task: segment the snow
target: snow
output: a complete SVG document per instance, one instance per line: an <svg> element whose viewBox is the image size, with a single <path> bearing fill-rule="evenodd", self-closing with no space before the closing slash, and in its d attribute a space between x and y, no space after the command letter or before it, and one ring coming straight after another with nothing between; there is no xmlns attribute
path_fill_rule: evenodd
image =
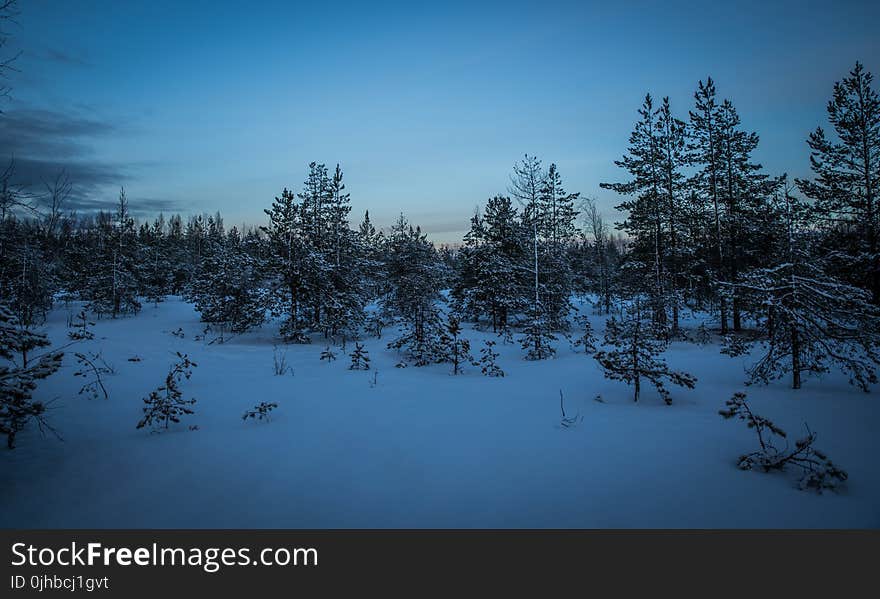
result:
<svg viewBox="0 0 880 599"><path fill-rule="evenodd" d="M635 405L627 385L605 379L595 361L559 340L557 358L534 362L524 361L522 348L464 325L476 357L484 339L494 339L505 378L484 377L474 365L461 376L450 376L451 364L395 369L400 356L385 348L394 331L365 341L374 371L348 371L353 342L330 363L318 359L327 343L317 338L312 345L279 345L294 374L273 375L274 328L270 325L219 344L196 339L204 327L191 305L173 297L157 307L148 304L138 316L97 322L94 338L68 350L62 370L41 384L36 397L53 402L49 418L65 439L43 438L32 427L18 437L18 449L2 452L0 526L22 528L154 527L279 528L395 527L712 528L745 527L880 527L879 404L876 396L852 388L840 374L806 380L803 390L792 391L783 379L765 387L744 387L746 357L733 359L719 354L719 345L673 344L666 355L670 367L692 373L698 378L694 391L671 387L673 406L666 406L652 388ZM840 493L817 494L796 489L796 475L738 471L737 457L755 448L755 435L740 422L724 421L717 412L735 391L747 391L753 411L770 418L796 439L807 421L819 435L816 445L850 473L848 484ZM142 398L162 383L177 350L199 364L182 384L185 398L196 397L195 414L160 435L134 429L142 414ZM106 377L109 401L76 394L84 380L77 377L73 351L100 351L117 372ZM54 310L46 327L56 344L66 342L66 318L80 308L75 305ZM279 403L269 422L242 421L242 414L264 400ZM559 389L564 393L566 414L584 417L575 428L560 426ZM605 318L591 316L599 340ZM170 334L182 327L184 338Z"/></svg>

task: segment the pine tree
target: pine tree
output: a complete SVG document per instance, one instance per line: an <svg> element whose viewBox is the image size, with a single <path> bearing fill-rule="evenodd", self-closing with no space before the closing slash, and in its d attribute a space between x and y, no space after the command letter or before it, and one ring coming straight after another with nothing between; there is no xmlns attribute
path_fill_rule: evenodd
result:
<svg viewBox="0 0 880 599"><path fill-rule="evenodd" d="M359 342L356 342L354 351L350 354L351 362L349 368L351 370L370 370L370 362L369 355L363 344Z"/></svg>
<svg viewBox="0 0 880 599"><path fill-rule="evenodd" d="M821 225L832 232L833 249L839 252L834 258L838 270L846 275L850 284L865 285L871 291L873 303L880 303L880 210L877 204L880 187L880 96L873 86L873 77L858 61L849 76L834 84L833 95L827 106L829 122L838 140L829 139L821 126L810 134L807 142L811 150L810 164L815 177L814 181L797 179L801 192L815 203L815 211Z"/></svg>
<svg viewBox="0 0 880 599"><path fill-rule="evenodd" d="M593 356L602 368L607 379L622 381L633 386L634 401L638 402L641 392L641 380L645 379L654 386L667 405L672 403L671 395L666 387L666 381L679 386L690 388L695 387L696 379L688 373L670 370L662 356L666 345L652 336L650 324L646 323L640 302L637 298L633 305L626 310L622 321L613 317L607 322L604 340L604 344L614 349L597 351Z"/></svg>
<svg viewBox="0 0 880 599"><path fill-rule="evenodd" d="M716 101L716 92L713 80L710 76L705 84L702 80L698 82L698 88L694 95L695 107L690 113L689 141L688 145L690 164L699 170L689 181L693 194L692 198L698 213L696 220L698 226L708 232L706 247L706 253L711 257L706 261L710 266L709 277L714 281L721 279L724 265L724 248L722 228L723 209L722 196L722 164L720 159L721 143L719 107ZM728 334L728 300L722 293L719 297L721 334Z"/></svg>
<svg viewBox="0 0 880 599"><path fill-rule="evenodd" d="M97 234L98 245L93 265L87 278L85 294L90 309L99 314L109 314L114 318L122 314L139 312L141 306L138 296L138 281L136 272L137 258L137 238L134 226L134 221L129 212L128 203L124 190L120 190L116 213L112 217L104 214L99 215Z"/></svg>
<svg viewBox="0 0 880 599"><path fill-rule="evenodd" d="M556 340L556 336L551 331L551 326L547 321L546 314L542 304L538 304L537 306L530 308L527 318L527 322L523 329L523 334L520 340L521 347L526 351L525 359L530 361L547 359L552 357L557 353L553 344Z"/></svg>
<svg viewBox="0 0 880 599"><path fill-rule="evenodd" d="M32 331L23 325L5 304L0 303L0 433L6 436L8 449L14 449L17 435L33 420L41 430L54 431L45 420L46 404L32 397L38 382L53 374L60 368L63 356L63 352L50 350L40 355L33 355L34 350L50 347L50 342L46 336Z"/></svg>
<svg viewBox="0 0 880 599"><path fill-rule="evenodd" d="M365 211L363 220L359 226L357 235L359 244L362 249L361 264L363 276L363 291L365 302L376 299L380 295L381 285L381 256L384 243L384 236L382 232L377 230L370 220L369 211Z"/></svg>
<svg viewBox="0 0 880 599"><path fill-rule="evenodd" d="M774 251L777 261L771 266L755 269L742 277L736 288L752 305L761 306L766 324L766 336L761 342L762 354L749 371L751 381L765 383L791 373L791 385L795 390L801 387L803 373L824 373L833 365L848 375L851 383L866 391L877 379L875 370L880 361L880 309L871 303L870 293L842 282L833 276L827 259L815 250L817 233L811 223L811 212L808 206L795 198L787 191L777 196L777 211L786 231Z"/></svg>
<svg viewBox="0 0 880 599"><path fill-rule="evenodd" d="M331 350L330 346L326 346L322 351L320 355L320 361L328 361L328 364L333 361L337 359L336 353Z"/></svg>
<svg viewBox="0 0 880 599"><path fill-rule="evenodd" d="M172 264L169 258L169 247L164 234L164 218L161 214L150 226L146 222L140 227L138 236L141 253L139 257L139 271L141 283L141 293L148 301L158 304L171 292L173 276Z"/></svg>
<svg viewBox="0 0 880 599"><path fill-rule="evenodd" d="M259 268L253 256L249 255L238 238L234 235L227 240L214 243L214 247L202 262L198 273L193 280L191 296L197 309L201 314L201 321L218 326L220 333L220 342L224 342L224 335L226 331L239 334L261 325L265 317L265 302L260 286Z"/></svg>
<svg viewBox="0 0 880 599"><path fill-rule="evenodd" d="M323 319L320 324L326 336L356 336L364 321L364 307L368 300L369 291L366 284L365 268L370 266L364 263L371 249L362 243L359 234L349 228L350 194L345 191L342 168L337 164L333 175L330 179L326 213L328 242L325 251L325 263L329 265L321 288L326 290L320 300Z"/></svg>
<svg viewBox="0 0 880 599"><path fill-rule="evenodd" d="M195 414L191 406L196 403L196 399L184 399L182 391L179 386L184 378L188 380L191 376L192 368L198 365L191 361L186 354L177 352L178 361L172 365L166 377L164 385L151 392L149 396L143 400L145 405L143 409L144 416L137 424L137 429L152 425L155 432L161 427L167 430L171 423L179 423L182 416Z"/></svg>
<svg viewBox="0 0 880 599"><path fill-rule="evenodd" d="M483 375L493 377L504 377L505 373L497 364L497 359L500 354L494 350L495 341L488 340L484 342L484 347L480 349L481 357L479 363L481 367L481 371Z"/></svg>
<svg viewBox="0 0 880 599"><path fill-rule="evenodd" d="M634 198L619 204L616 208L629 214L624 221L617 224L618 228L626 232L632 241L632 247L627 257L631 267L637 265L643 276L638 277L639 283L646 283L646 287L635 291L648 293L655 328L661 329L666 327L670 285L667 277L669 257L667 247L668 214L669 200L663 193L669 194L668 164L664 164L665 153L658 126L659 109L655 109L652 96L648 94L638 112L640 118L630 135L628 153L614 163L629 173L632 179L624 183L603 183L599 186Z"/></svg>
<svg viewBox="0 0 880 599"><path fill-rule="evenodd" d="M747 133L739 128L740 119L730 100L724 100L718 110L719 153L718 158L721 168L721 195L724 207L722 226L724 263L720 276L722 281L737 281L744 270L758 262L765 260L766 256L756 255L749 250L750 241L763 235L765 231L752 231L753 225L765 199L781 182L777 179L770 179L761 172L761 165L752 163L751 153L757 148L759 138L756 133ZM733 329L736 333L742 330L742 312L744 307L735 287L721 287L732 296L730 303Z"/></svg>
<svg viewBox="0 0 880 599"><path fill-rule="evenodd" d="M68 333L69 339L73 341L86 340L94 339L94 333L88 328L95 325L95 323L89 321L85 310L81 310L74 320L73 324L71 325L74 330Z"/></svg>
<svg viewBox="0 0 880 599"><path fill-rule="evenodd" d="M584 353L588 355L593 353L596 351L595 344L596 340L590 319L586 316L582 316L576 319L582 330L575 340L573 345L577 348L583 348Z"/></svg>
<svg viewBox="0 0 880 599"><path fill-rule="evenodd" d="M460 321L453 315L449 315L446 325L446 338L448 346L447 353L447 360L453 364L453 375L457 375L463 373L463 363L473 363L474 359L470 352L470 342L461 336L461 330Z"/></svg>
<svg viewBox="0 0 880 599"><path fill-rule="evenodd" d="M8 309L12 310L18 322L27 328L32 328L42 324L53 305L53 297L58 287L56 267L51 261L51 242L43 233L36 222L8 218L0 222L0 234L4 238L0 245L0 297L4 297Z"/></svg>
<svg viewBox="0 0 880 599"><path fill-rule="evenodd" d="M552 328L563 329L567 327L567 317L571 308L570 299L573 289L573 278L567 257L567 249L575 237L575 221L577 214L575 203L579 197L580 193L568 193L564 190L561 177L555 164L551 164L544 178L540 191L538 205L538 230L544 241L542 252L544 267L543 287L544 291L543 302L546 316Z"/></svg>
<svg viewBox="0 0 880 599"><path fill-rule="evenodd" d="M666 230L665 249L666 297L671 313L670 333L672 337L680 337L680 309L684 300L683 293L688 266L694 259L693 250L687 248L690 245L685 224L687 209L686 179L682 171L687 167L687 125L673 115L668 97L664 97L657 113L656 127L660 161L661 179L660 192L662 199Z"/></svg>
<svg viewBox="0 0 880 599"><path fill-rule="evenodd" d="M302 221L302 207L297 204L294 193L285 188L280 197L276 197L271 209L265 211L271 223L261 229L267 234L270 254L267 266L271 281L273 314L285 316L281 328L282 337L286 340L300 343L308 342L304 329L304 323L300 312L306 298L305 282L309 279L307 275L310 254L301 237Z"/></svg>
<svg viewBox="0 0 880 599"><path fill-rule="evenodd" d="M482 316L491 317L493 332L505 329L514 316L528 305L523 301L528 292L528 271L522 266L527 256L527 233L518 218L517 211L512 205L509 197L495 196L489 200L482 215L475 215L471 222L471 228L465 237L465 245L462 249L458 276L452 290L456 311L461 314L477 320Z"/></svg>
<svg viewBox="0 0 880 599"><path fill-rule="evenodd" d="M401 335L389 343L388 348L401 350L417 367L444 361L443 326L438 305L441 300L438 283L438 271L434 248L418 227L413 228L402 214L392 229L386 246L384 271L387 288L381 299L383 311L401 326Z"/></svg>
<svg viewBox="0 0 880 599"><path fill-rule="evenodd" d="M522 206L521 221L524 229L530 231L531 258L527 267L530 271L531 284L523 288L531 290L523 296L527 322L523 328L522 347L527 350L526 359L535 360L551 357L555 352L551 343L555 338L553 330L565 327L564 316L570 306L568 295L570 287L564 276L566 270L559 261L560 255L541 235L543 224L546 220L542 211L542 197L547 198L547 174L543 171L540 160L533 156L525 155L524 159L515 165L509 190L511 194ZM562 285L553 273L554 268L563 272Z"/></svg>
<svg viewBox="0 0 880 599"><path fill-rule="evenodd" d="M542 317L543 311L541 305L541 280L539 218L540 212L539 203L545 176L540 159L526 154L520 162L515 164L509 189L510 195L521 204L522 208L521 220L524 228L530 232L531 242L531 258L530 262L532 283L530 292L526 301L530 307L531 327L537 332L539 321Z"/></svg>
<svg viewBox="0 0 880 599"><path fill-rule="evenodd" d="M792 449L786 440L784 448L776 447L780 439L787 439L787 434L770 420L753 412L748 404L744 393L739 392L726 402L727 408L718 412L725 419L733 418L745 421L749 428L755 431L760 446L759 450L740 456L738 463L739 469L748 470L759 468L765 472L785 470L788 465L800 468L802 472L800 483L800 489L814 489L819 493L827 489L834 489L847 480L848 474L831 461L823 452L813 447L817 435L805 424L807 435L796 441Z"/></svg>
<svg viewBox="0 0 880 599"><path fill-rule="evenodd" d="M242 420L246 421L249 419L262 421L264 420L269 421L271 412L278 407L278 404L274 402L267 402L261 402L252 409L245 412L242 417Z"/></svg>

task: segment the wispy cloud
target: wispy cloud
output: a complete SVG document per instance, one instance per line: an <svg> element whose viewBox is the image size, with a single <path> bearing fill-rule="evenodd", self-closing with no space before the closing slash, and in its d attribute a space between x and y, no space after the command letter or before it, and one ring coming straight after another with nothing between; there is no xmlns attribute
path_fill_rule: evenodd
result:
<svg viewBox="0 0 880 599"><path fill-rule="evenodd" d="M120 134L122 128L111 121L77 113L27 108L20 108L0 114L0 161L15 160L14 182L40 192L46 182L51 181L64 170L74 186L66 208L80 212L90 212L111 208L116 198L108 189L125 183L131 176L130 172L136 165L105 161L95 158L93 144L108 136ZM156 212L174 210L175 201L155 198L137 198L137 212L145 215Z"/></svg>

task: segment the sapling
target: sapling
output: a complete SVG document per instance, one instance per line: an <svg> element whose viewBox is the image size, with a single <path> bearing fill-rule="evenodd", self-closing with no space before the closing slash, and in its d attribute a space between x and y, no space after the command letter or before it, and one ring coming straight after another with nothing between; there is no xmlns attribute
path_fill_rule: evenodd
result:
<svg viewBox="0 0 880 599"><path fill-rule="evenodd" d="M481 357L479 361L483 375L493 377L505 377L504 371L498 366L496 361L500 354L494 351L495 341L489 340L484 342L484 347L480 349Z"/></svg>
<svg viewBox="0 0 880 599"><path fill-rule="evenodd" d="M72 325L73 330L68 333L68 338L74 341L89 340L94 339L94 333L88 328L95 324L94 322L90 322L88 319L85 311L81 310L79 314L75 317L75 321Z"/></svg>
<svg viewBox="0 0 880 599"><path fill-rule="evenodd" d="M77 352L75 356L81 368L75 372L74 376L81 377L87 380L79 390L80 395L86 394L95 399L102 395L106 399L110 398L104 384L103 375L112 374L116 371L103 358L101 352L85 354Z"/></svg>
<svg viewBox="0 0 880 599"><path fill-rule="evenodd" d="M370 361L368 353L363 344L359 342L356 342L354 351L350 354L351 362L349 369L352 370L370 370Z"/></svg>
<svg viewBox="0 0 880 599"><path fill-rule="evenodd" d="M805 424L806 436L796 441L794 447L790 447L786 440L785 447L776 447L780 441L787 439L787 434L770 420L753 412L748 404L744 393L738 391L726 403L727 408L719 410L719 414L726 419L735 418L746 422L747 426L755 431L760 449L740 456L737 467L744 470L760 469L765 472L785 470L787 466L798 467L802 473L799 485L801 489L813 489L820 493L826 489L835 489L848 478L847 473L836 465L821 451L812 446L818 436Z"/></svg>
<svg viewBox="0 0 880 599"><path fill-rule="evenodd" d="M191 406L196 403L196 399L184 399L179 386L182 379L190 379L192 372L191 368L198 366L189 359L187 355L176 352L178 361L172 365L166 377L164 385L151 392L149 396L143 400L145 405L143 409L144 415L137 425L138 429L150 425L156 432L160 427L168 430L170 423L179 423L182 416L195 414Z"/></svg>
<svg viewBox="0 0 880 599"><path fill-rule="evenodd" d="M271 411L278 407L278 404L274 402L261 402L252 409L245 412L242 418L245 422L250 419L263 421L262 420L270 421L269 415Z"/></svg>
<svg viewBox="0 0 880 599"><path fill-rule="evenodd" d="M329 365L329 363L337 359L336 353L331 350L330 346L326 346L326 348L321 352L320 359L322 361L327 361Z"/></svg>

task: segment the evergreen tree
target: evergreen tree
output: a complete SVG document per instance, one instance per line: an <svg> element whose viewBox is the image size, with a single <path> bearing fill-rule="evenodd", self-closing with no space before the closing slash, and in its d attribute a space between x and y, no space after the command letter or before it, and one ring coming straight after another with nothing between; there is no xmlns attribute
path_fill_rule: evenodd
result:
<svg viewBox="0 0 880 599"><path fill-rule="evenodd" d="M747 133L739 128L740 119L730 100L724 100L718 110L719 149L718 158L721 168L721 194L724 208L722 226L724 264L721 273L722 281L737 281L744 270L766 259L766 256L756 255L749 248L750 242L764 235L765 231L753 230L756 217L768 195L779 185L780 180L770 179L761 172L761 165L751 162L751 154L757 147L759 139L757 133ZM728 286L721 291L731 294L732 329L737 332L742 331L742 317L743 305L735 286Z"/></svg>
<svg viewBox="0 0 880 599"><path fill-rule="evenodd" d="M141 225L138 236L141 253L139 260L139 269L141 284L141 293L147 300L157 304L162 301L171 292L173 276L173 270L169 255L169 245L165 238L164 231L165 227L164 218L161 214L150 226L146 223Z"/></svg>
<svg viewBox="0 0 880 599"><path fill-rule="evenodd" d="M832 232L830 249L838 252L834 259L838 270L845 275L851 284L864 285L871 291L873 303L880 303L880 216L877 203L880 186L880 97L873 85L873 77L858 61L849 76L834 84L833 95L827 106L829 122L836 135L836 141L827 137L824 129L820 127L810 134L807 142L811 150L810 164L816 180L796 180L800 190L815 203L815 211L821 225Z"/></svg>
<svg viewBox="0 0 880 599"><path fill-rule="evenodd" d="M308 273L311 254L301 237L302 208L297 202L294 193L285 188L280 197L276 197L272 207L265 211L270 221L269 225L261 228L267 235L270 254L266 267L269 274L272 293L272 308L274 314L285 316L281 327L281 335L285 340L301 343L309 341L304 332L304 323L300 313L307 297L306 282L309 278Z"/></svg>
<svg viewBox="0 0 880 599"><path fill-rule="evenodd" d="M363 344L359 342L355 342L355 350L350 354L351 362L349 368L351 370L370 370L370 362L369 355Z"/></svg>
<svg viewBox="0 0 880 599"><path fill-rule="evenodd" d="M538 304L530 309L520 342L522 349L526 350L525 359L533 361L551 358L557 353L553 344L556 340L556 336L552 332L552 327L546 320L545 311L542 305Z"/></svg>
<svg viewBox="0 0 880 599"><path fill-rule="evenodd" d="M192 297L196 308L201 314L201 320L219 328L221 344L227 331L237 334L245 332L262 324L265 317L265 301L260 287L259 268L253 257L247 253L236 233L226 240L219 243L202 262L199 271L192 284Z"/></svg>
<svg viewBox="0 0 880 599"><path fill-rule="evenodd" d="M573 289L573 278L567 257L568 248L575 238L575 221L577 213L574 202L579 199L580 193L568 193L564 190L561 177L555 164L551 164L543 180L538 201L538 230L544 241L542 251L544 266L543 271L544 275L543 280L545 316L554 329L563 329L567 327L566 318L571 308L570 299Z"/></svg>
<svg viewBox="0 0 880 599"><path fill-rule="evenodd" d="M0 243L0 297L4 298L8 309L12 310L18 322L26 328L33 328L43 323L53 304L53 297L59 285L56 275L57 266L50 261L52 257L50 251L51 241L45 236L36 222L19 220L11 217L0 222L0 232L4 240Z"/></svg>
<svg viewBox="0 0 880 599"><path fill-rule="evenodd" d="M137 424L137 430L146 426L152 426L156 432L161 428L168 429L171 423L179 423L182 416L195 414L191 406L196 403L196 399L184 399L182 391L179 386L183 379L190 379L192 372L192 368L198 366L185 355L177 352L178 361L170 368L163 385L152 391L148 397L144 399L143 417Z"/></svg>
<svg viewBox="0 0 880 599"><path fill-rule="evenodd" d="M651 328L645 321L640 301L636 299L633 305L626 310L622 321L613 317L607 322L604 340L605 346L612 346L612 350L599 350L593 356L602 368L607 379L622 381L633 386L634 401L638 402L641 392L641 380L645 379L654 386L667 405L672 403L671 395L666 387L666 382L692 389L697 380L689 374L669 369L662 355L665 350L665 343L657 340L652 334Z"/></svg>
<svg viewBox="0 0 880 599"><path fill-rule="evenodd" d="M526 154L522 160L514 166L514 172L511 178L510 193L522 206L521 220L524 229L530 231L531 247L529 265L531 284L526 288L530 291L523 298L523 303L528 306L526 316L528 323L524 329L524 336L521 341L523 348L527 350L526 360L543 359L552 356L554 351L550 343L554 338L553 331L554 325L559 325L557 314L552 311L556 304L552 298L548 301L547 290L541 280L547 280L546 270L541 266L548 256L541 234L541 199L546 177L539 159Z"/></svg>
<svg viewBox="0 0 880 599"><path fill-rule="evenodd" d="M137 242L134 221L129 212L125 191L121 189L116 211L112 218L108 215L100 214L98 222L96 255L90 273L87 278L85 293L90 309L99 314L109 314L114 318L121 314L139 312L141 305L138 299L137 256Z"/></svg>
<svg viewBox="0 0 880 599"><path fill-rule="evenodd" d="M495 341L488 340L484 342L484 347L480 349L481 357L479 363L481 367L481 371L483 375L493 377L501 377L506 376L504 372L497 364L497 359L500 354L494 350Z"/></svg>
<svg viewBox="0 0 880 599"><path fill-rule="evenodd" d="M393 227L386 246L384 270L387 288L381 299L384 312L401 326L401 335L387 347L404 351L405 355L417 366L444 361L443 330L438 304L441 299L437 282L437 266L434 249L418 227L413 228L402 214Z"/></svg>
<svg viewBox="0 0 880 599"><path fill-rule="evenodd" d="M629 173L633 179L624 183L603 183L599 186L634 198L618 205L617 209L626 212L629 216L616 227L626 232L633 243L627 258L631 268L638 268L643 274L638 281L647 283L646 288L637 290L648 294L655 328L662 329L666 327L667 315L667 304L671 301L668 292L671 286L667 280L668 264L667 240L669 199L663 195L669 192L668 164L664 164L665 153L658 125L658 116L661 110L655 109L652 96L648 94L638 112L640 116L630 136L628 154L614 163Z"/></svg>
<svg viewBox="0 0 880 599"><path fill-rule="evenodd" d="M453 366L453 375L457 375L463 373L463 363L473 363L474 359L470 352L470 342L461 336L461 329L460 322L454 315L449 315L446 325L448 348L447 354L449 360Z"/></svg>
<svg viewBox="0 0 880 599"><path fill-rule="evenodd" d="M671 314L670 334L674 337L680 336L680 309L685 298L683 293L689 265L695 258L687 233L686 222L687 206L686 179L682 171L687 167L687 125L673 115L668 97L664 97L658 110L656 122L657 140L660 156L659 162L661 174L660 194L662 199L666 233L665 240L665 262L664 266L666 289L666 298Z"/></svg>
<svg viewBox="0 0 880 599"><path fill-rule="evenodd" d="M336 354L331 349L329 345L321 352L319 360L323 361L327 361L329 365L329 363L333 361L337 358Z"/></svg>
<svg viewBox="0 0 880 599"><path fill-rule="evenodd" d="M33 355L34 350L49 347L51 343L46 336L32 331L22 324L5 304L0 303L0 434L6 435L8 449L14 449L17 434L23 430L30 421L35 421L40 430L53 430L45 420L46 404L32 397L38 382L56 372L61 366L63 352L49 351L40 355Z"/></svg>
<svg viewBox="0 0 880 599"><path fill-rule="evenodd" d="M765 383L790 373L792 389L800 389L802 373L824 373L833 365L848 375L851 383L866 391L877 379L875 371L880 359L880 310L871 303L870 293L842 282L833 276L827 260L813 249L817 246L815 228L811 226L811 210L787 191L778 196L777 208L786 232L775 250L776 264L748 272L736 286L738 291L754 305L761 307L766 320L766 337L761 341L762 355L749 371L751 381Z"/></svg>
<svg viewBox="0 0 880 599"><path fill-rule="evenodd" d="M516 314L529 305L523 301L528 289L527 270L522 266L527 257L527 234L518 218L517 211L512 205L509 197L495 196L488 201L482 216L476 215L472 218L470 231L465 235L465 245L461 252L459 273L452 291L456 309L461 314L476 319L485 316L491 317L493 332L505 329Z"/></svg>
<svg viewBox="0 0 880 599"><path fill-rule="evenodd" d="M588 355L596 351L595 344L596 340L592 325L588 316L582 316L577 318L578 323L581 327L581 331L575 340L573 344L575 348L583 348L584 353Z"/></svg>
<svg viewBox="0 0 880 599"><path fill-rule="evenodd" d="M358 241L362 250L361 263L363 275L363 288L364 298L367 302L375 299L380 295L381 285L381 273L382 249L384 245L384 234L376 229L370 220L369 211L365 211L364 218L358 229Z"/></svg>

